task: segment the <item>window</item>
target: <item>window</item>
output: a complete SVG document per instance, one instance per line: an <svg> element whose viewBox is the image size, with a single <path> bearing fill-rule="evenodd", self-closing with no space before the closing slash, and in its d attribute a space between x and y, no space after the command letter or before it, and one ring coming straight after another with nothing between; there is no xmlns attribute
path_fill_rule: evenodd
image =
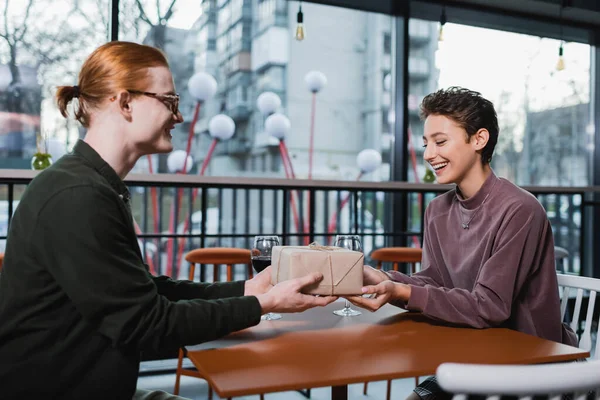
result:
<svg viewBox="0 0 600 400"><path fill-rule="evenodd" d="M411 79L410 92L420 102L422 96L439 88L461 86L477 91L494 103L498 116L500 132L492 164L496 173L520 185L573 186L585 186L591 183L588 164L590 145L593 141L590 114L590 45L577 43L566 43L564 49L567 61L567 69L556 71L559 40L449 23L444 26L444 41L439 43L433 34L428 42L421 39L411 42L409 65L410 75L420 79ZM409 28L409 32L425 32L427 24L430 31L435 31L439 23L420 20L410 20L411 27L414 23L418 28ZM416 112L410 119L413 136L420 143L422 124ZM424 175L424 167L420 161L418 169L410 172L411 180L419 180ZM411 150L422 155L420 145Z"/></svg>
<svg viewBox="0 0 600 400"><path fill-rule="evenodd" d="M4 2L0 16L0 108L0 168L31 168L31 157L38 151L36 136L41 133L46 139L40 142L43 150L47 142L47 150L56 159L70 149L79 136L79 124L72 119L66 120L58 112L53 96L55 86L76 84L78 72L84 60L93 49L106 41L109 0L82 0L75 2L68 0L39 0L32 3L29 13L25 15L23 2Z"/></svg>
<svg viewBox="0 0 600 400"><path fill-rule="evenodd" d="M231 23L235 23L241 19L243 14L243 12L244 0L231 0L230 6L231 8Z"/></svg>
<svg viewBox="0 0 600 400"><path fill-rule="evenodd" d="M392 53L391 52L392 42L390 33L385 33L383 39L383 50L384 54L388 55Z"/></svg>
<svg viewBox="0 0 600 400"><path fill-rule="evenodd" d="M220 34L228 30L230 26L231 20L231 9L229 4L226 5L218 11L218 21L217 34Z"/></svg>

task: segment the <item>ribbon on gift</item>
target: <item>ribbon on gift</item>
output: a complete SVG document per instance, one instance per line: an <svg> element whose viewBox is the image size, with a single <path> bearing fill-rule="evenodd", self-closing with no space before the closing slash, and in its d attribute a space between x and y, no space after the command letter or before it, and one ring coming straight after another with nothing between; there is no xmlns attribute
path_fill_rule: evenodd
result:
<svg viewBox="0 0 600 400"><path fill-rule="evenodd" d="M279 256L277 261L276 282L278 283L280 282L279 278L280 264L281 257L284 251L287 250L299 249L306 250L307 246L286 246L280 251ZM325 246L321 245L316 242L312 243L308 245L309 250L323 251L327 251L344 250L340 247L330 246ZM328 255L329 269L331 284L331 296L335 295L334 294L334 283L333 274L332 259L331 255Z"/></svg>
<svg viewBox="0 0 600 400"><path fill-rule="evenodd" d="M326 251L331 251L343 249L341 247L331 246L325 246L321 245L317 242L313 242L309 244L308 247L313 250Z"/></svg>

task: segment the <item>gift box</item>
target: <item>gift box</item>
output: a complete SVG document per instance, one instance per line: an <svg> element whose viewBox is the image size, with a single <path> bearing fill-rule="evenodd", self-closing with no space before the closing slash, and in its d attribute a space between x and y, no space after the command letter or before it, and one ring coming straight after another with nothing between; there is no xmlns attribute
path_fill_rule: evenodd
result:
<svg viewBox="0 0 600 400"><path fill-rule="evenodd" d="M363 284L363 271L364 257L363 253L338 247L322 246L315 244L307 246L274 246L272 250L271 269L272 274L271 279L274 285L280 282L304 276L313 272L319 272L323 274L323 280L317 284L305 287L302 293L317 295L360 295Z"/></svg>

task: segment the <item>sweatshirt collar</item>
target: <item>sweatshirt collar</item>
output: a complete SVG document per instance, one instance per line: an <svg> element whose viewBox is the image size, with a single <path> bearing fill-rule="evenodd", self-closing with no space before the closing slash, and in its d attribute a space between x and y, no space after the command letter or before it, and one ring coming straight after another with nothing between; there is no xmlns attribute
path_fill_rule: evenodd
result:
<svg viewBox="0 0 600 400"><path fill-rule="evenodd" d="M463 208L472 210L482 205L483 203L489 196L499 179L492 170L492 172L475 195L467 199L463 198L458 186L456 188L456 197L458 201Z"/></svg>

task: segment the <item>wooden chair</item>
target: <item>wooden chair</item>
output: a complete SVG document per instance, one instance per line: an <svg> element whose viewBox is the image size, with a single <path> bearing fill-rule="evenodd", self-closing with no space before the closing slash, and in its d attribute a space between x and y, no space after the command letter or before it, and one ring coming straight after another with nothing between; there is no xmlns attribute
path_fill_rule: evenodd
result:
<svg viewBox="0 0 600 400"><path fill-rule="evenodd" d="M411 274L416 272L416 264L421 263L422 253L422 249L418 248L404 247L385 247L373 251L370 255L371 259L378 262L376 268L381 269L383 262L389 262L393 263L393 270L398 271L398 265L401 263L407 263L411 265Z"/></svg>
<svg viewBox="0 0 600 400"><path fill-rule="evenodd" d="M213 265L213 279L215 282L219 280L219 265L226 265L227 269L227 281L233 281L233 266L237 264L243 264L247 265L248 276L252 277L251 253L249 249L229 248L204 248L193 250L186 254L185 259L190 263L189 274L189 280L193 281L194 279L196 264L205 265ZM180 379L182 375L194 377L203 379L203 376L196 370L184 369L182 366L185 355L185 349L180 349L178 359L176 374L176 380L173 394L178 395L180 387ZM213 391L209 384L208 395L209 400L212 399ZM263 396L261 393L261 400L263 400Z"/></svg>
<svg viewBox="0 0 600 400"><path fill-rule="evenodd" d="M212 248L205 248L192 250L185 255L185 259L190 263L189 276L188 280L194 280L195 268L197 263L203 266L213 265L213 281L219 281L220 273L219 266L225 265L227 269L227 281L233 281L233 265L239 264L243 264L247 265L247 273L249 278L253 278L253 271L250 258L250 250L246 249L222 247L216 247Z"/></svg>
<svg viewBox="0 0 600 400"><path fill-rule="evenodd" d="M600 327L600 313L594 313L597 293L600 291L600 279L562 274L557 274L559 288L562 288L561 305L561 317L564 322L569 302L571 304L574 296L575 300L570 325L575 332L580 332L580 317L583 305L587 302L586 311L585 324L579 336L579 348L590 351L592 358L599 359L600 340L596 341L595 351L592 351L592 326L595 319Z"/></svg>
<svg viewBox="0 0 600 400"><path fill-rule="evenodd" d="M565 249L561 247L555 245L554 249L556 266L557 272L561 273L563 274L568 272L568 264L569 252Z"/></svg>
<svg viewBox="0 0 600 400"><path fill-rule="evenodd" d="M553 400L562 400L564 394L575 395L567 397L575 399L585 399L590 390L595 390L597 396L600 389L600 359L588 362L578 362L532 365L483 365L448 363L444 363L437 368L436 374L439 385L446 391L454 394L453 400L466 400L469 395L485 395L490 400L497 400L505 396L515 396L523 400L541 396Z"/></svg>
<svg viewBox="0 0 600 400"><path fill-rule="evenodd" d="M398 272L398 265L401 263L407 263L411 265L411 274L416 272L416 264L421 262L422 256L422 249L418 248L404 247L387 247L383 248L377 249L370 253L371 260L377 261L376 268L381 270L383 262L388 262L393 263L393 270ZM387 380L387 392L386 399L390 400L391 396L391 380ZM364 382L363 394L367 396L368 382ZM419 377L415 377L416 386L419 384Z"/></svg>
<svg viewBox="0 0 600 400"><path fill-rule="evenodd" d="M3 261L4 257L4 253L0 253L0 273L2 270Z"/></svg>

